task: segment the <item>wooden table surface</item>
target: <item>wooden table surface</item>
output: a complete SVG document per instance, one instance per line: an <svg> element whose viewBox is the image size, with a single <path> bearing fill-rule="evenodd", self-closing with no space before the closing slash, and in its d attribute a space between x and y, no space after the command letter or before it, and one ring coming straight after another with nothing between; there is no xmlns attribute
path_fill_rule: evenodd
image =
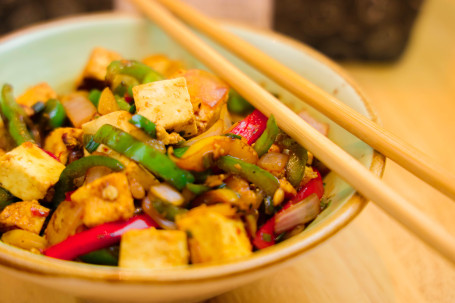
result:
<svg viewBox="0 0 455 303"><path fill-rule="evenodd" d="M374 205L370 203L353 222L331 239L306 254L290 267L281 270L270 276L207 301L213 303L258 302L264 303L279 302L310 302L314 303L343 302L455 302L455 266L445 261L411 235ZM455 141L453 136L455 132L455 0L427 0L417 23L407 51L400 61L393 64L344 64L345 68L360 85L375 107L385 127L430 155L450 170L455 172ZM389 161L384 174L384 180L417 206L438 221L455 235L455 203L434 190ZM35 302L75 303L81 301L65 294L44 289L3 274L0 278L0 302Z"/></svg>

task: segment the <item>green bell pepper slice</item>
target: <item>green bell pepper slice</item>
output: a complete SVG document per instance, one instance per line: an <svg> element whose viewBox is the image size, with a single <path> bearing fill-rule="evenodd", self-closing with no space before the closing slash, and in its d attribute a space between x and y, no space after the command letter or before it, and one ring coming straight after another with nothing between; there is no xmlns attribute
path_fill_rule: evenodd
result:
<svg viewBox="0 0 455 303"><path fill-rule="evenodd" d="M145 83L144 80L150 81L151 77L150 74L153 73L156 80L161 80L165 79L163 76L145 64L134 60L117 60L119 61L114 61L110 63L107 69L106 78L107 83L113 83L115 76L119 74L131 76L135 78L139 83Z"/></svg>
<svg viewBox="0 0 455 303"><path fill-rule="evenodd" d="M151 137L156 139L156 126L153 122L141 115L137 114L136 114L129 120L129 124L130 123L137 127L141 129Z"/></svg>
<svg viewBox="0 0 455 303"><path fill-rule="evenodd" d="M28 141L35 143L35 139L28 130L26 122L30 119L28 117L25 113L23 108L16 102L13 94L13 90L12 86L8 84L4 84L2 90L0 101L0 107L2 115L5 119L7 123L9 133L17 145L21 145L23 143Z"/></svg>
<svg viewBox="0 0 455 303"><path fill-rule="evenodd" d="M105 124L101 127L94 136L94 141L100 143L104 144L110 148L141 164L158 177L166 181L181 191L185 187L187 183L194 183L194 176L189 172L180 168L166 155L162 154L154 148L136 139L129 134L113 126Z"/></svg>
<svg viewBox="0 0 455 303"><path fill-rule="evenodd" d="M49 124L53 130L54 129L62 126L65 121L66 117L66 113L64 108L60 101L56 99L49 99L46 103L45 105L44 112L49 118Z"/></svg>
<svg viewBox="0 0 455 303"><path fill-rule="evenodd" d="M117 160L106 156L96 155L93 155L82 158L70 163L62 172L58 181L54 187L55 188L55 192L52 203L56 208L65 198L65 194L76 189L74 182L74 180L85 175L88 169L97 166L104 166L114 171L120 171L125 168L123 164Z"/></svg>
<svg viewBox="0 0 455 303"><path fill-rule="evenodd" d="M273 196L275 192L280 186L278 179L274 175L267 171L255 165L231 156L223 156L218 159L216 163L219 168L226 172L230 173L237 174L254 184L263 190L268 196Z"/></svg>
<svg viewBox="0 0 455 303"><path fill-rule="evenodd" d="M260 157L266 153L275 141L280 131L273 115L270 115L267 122L266 128L262 134L257 140L254 145L254 148L258 155Z"/></svg>

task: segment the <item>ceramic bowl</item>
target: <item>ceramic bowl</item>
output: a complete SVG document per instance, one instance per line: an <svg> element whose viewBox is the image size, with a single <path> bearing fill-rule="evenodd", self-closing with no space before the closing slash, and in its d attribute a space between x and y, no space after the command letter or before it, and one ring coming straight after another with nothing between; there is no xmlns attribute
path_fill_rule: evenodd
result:
<svg viewBox="0 0 455 303"><path fill-rule="evenodd" d="M310 249L329 238L341 229L359 213L367 202L355 190L331 172L325 179L326 192L331 201L329 207L302 233L273 247L254 253L251 257L214 265L193 265L182 268L162 270L133 270L63 261L37 255L0 243L0 269L28 281L69 293L79 297L100 300L131 302L189 302L201 300L235 288L287 265ZM0 83L10 82L18 94L28 87L40 81L46 81L60 93L70 89L74 80L80 73L92 49L97 45L119 52L126 58L140 59L152 53L164 53L173 58L184 60L189 67L205 68L202 64L180 47L155 25L139 17L115 14L100 14L61 20L33 27L5 37L0 40ZM228 29L293 69L365 116L377 121L376 116L357 87L336 64L304 45L274 33L259 31L233 25L225 25ZM226 57L269 90L280 95L284 102L297 111L307 109L319 119L330 123L330 138L355 157L376 175L381 175L384 167L384 157L287 92L264 76L224 51L220 50Z"/></svg>

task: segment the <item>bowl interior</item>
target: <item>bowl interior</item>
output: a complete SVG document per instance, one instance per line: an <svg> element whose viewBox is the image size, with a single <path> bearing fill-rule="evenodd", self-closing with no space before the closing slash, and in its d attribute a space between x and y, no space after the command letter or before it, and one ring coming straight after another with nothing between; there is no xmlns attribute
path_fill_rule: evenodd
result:
<svg viewBox="0 0 455 303"><path fill-rule="evenodd" d="M13 85L17 96L29 86L41 81L46 81L60 93L72 89L73 82L80 73L92 49L96 46L101 46L118 52L126 58L140 59L152 53L164 53L172 58L182 60L190 67L205 68L200 62L180 47L156 26L148 21L132 16L106 14L58 21L0 39L0 83L9 83ZM136 279L162 279L166 280L204 278L216 275L236 273L256 267L283 261L303 252L330 236L350 221L363 207L365 201L355 194L355 190L331 172L325 179L327 195L330 201L329 207L301 234L272 248L254 254L249 258L218 265L206 265L155 272L138 272L119 269L60 261L34 255L0 243L0 261L41 272L96 277L118 277ZM232 25L226 25L227 28L299 73L326 91L334 94L341 100L362 114L372 119L376 118L360 93L334 64L307 47L275 34L263 33ZM375 173L381 175L383 167L383 157L375 153L373 149L300 101L265 76L251 68L226 51L211 43L218 50L237 66L272 92L277 93L286 104L297 111L306 109L317 118L330 124L330 138ZM180 272L177 277L175 271Z"/></svg>

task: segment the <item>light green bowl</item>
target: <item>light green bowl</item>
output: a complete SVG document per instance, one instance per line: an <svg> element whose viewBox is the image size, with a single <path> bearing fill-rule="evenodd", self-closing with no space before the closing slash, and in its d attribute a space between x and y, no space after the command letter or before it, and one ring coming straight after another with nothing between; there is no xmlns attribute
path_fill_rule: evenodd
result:
<svg viewBox="0 0 455 303"><path fill-rule="evenodd" d="M329 207L302 233L273 247L254 253L251 257L216 265L196 265L166 270L147 270L139 271L62 261L37 255L0 243L0 269L41 285L57 289L82 297L101 300L159 302L185 302L201 300L234 288L258 278L290 262L337 232L358 214L365 204L365 200L335 174L330 173L325 179L326 191L331 201ZM153 24L138 17L114 14L102 14L61 20L34 27L0 39L0 83L8 82L14 86L17 95L30 86L45 80L60 93L70 90L73 82L80 73L92 49L98 45L118 52L126 58L140 59L152 53L165 53L172 58L184 60L189 67L205 67L184 50ZM270 32L261 32L242 27L226 25L228 29L293 69L326 91L335 94L339 99L369 118L378 119L355 85L336 64L309 48L292 40ZM330 123L330 138L355 157L376 175L381 175L384 167L384 157L368 146L298 100L268 79L224 51L219 51L248 74L274 93L278 93L288 105L298 111L307 108L316 118Z"/></svg>

